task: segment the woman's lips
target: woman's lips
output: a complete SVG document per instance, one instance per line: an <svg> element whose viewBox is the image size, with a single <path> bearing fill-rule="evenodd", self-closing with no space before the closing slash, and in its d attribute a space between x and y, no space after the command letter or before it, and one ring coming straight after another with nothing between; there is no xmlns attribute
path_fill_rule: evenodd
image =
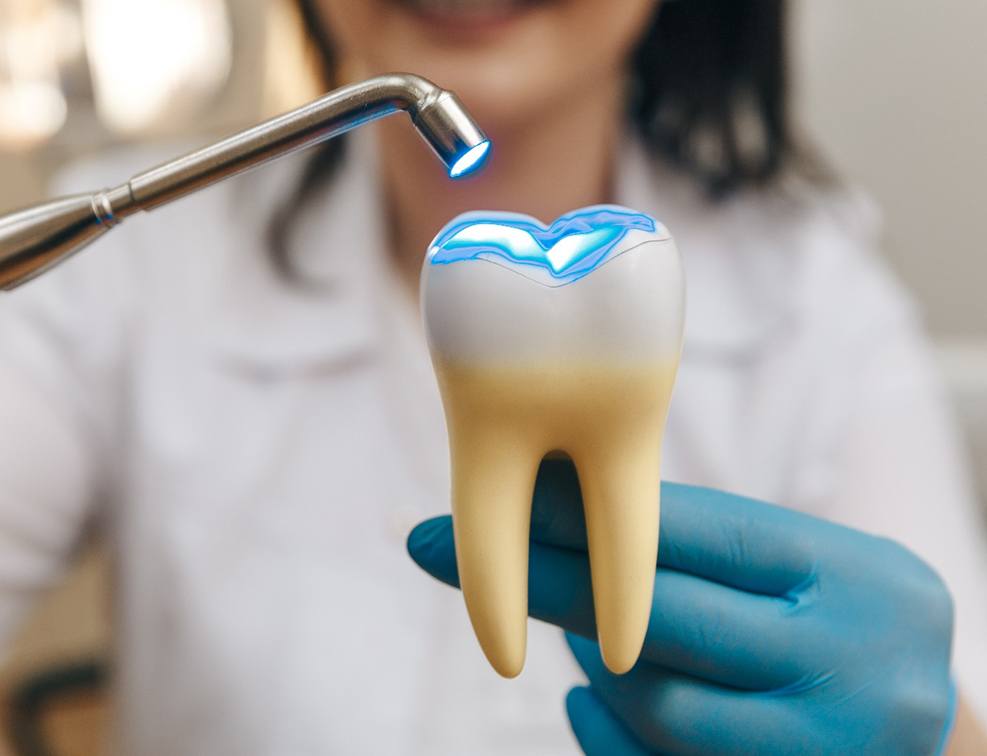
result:
<svg viewBox="0 0 987 756"><path fill-rule="evenodd" d="M423 19L446 28L474 29L496 25L510 20L536 5L542 4L545 0L394 0L394 2Z"/></svg>

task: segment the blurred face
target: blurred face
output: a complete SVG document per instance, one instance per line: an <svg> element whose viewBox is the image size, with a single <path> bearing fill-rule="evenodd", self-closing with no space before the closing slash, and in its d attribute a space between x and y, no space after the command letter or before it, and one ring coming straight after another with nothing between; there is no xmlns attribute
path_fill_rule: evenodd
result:
<svg viewBox="0 0 987 756"><path fill-rule="evenodd" d="M357 78L399 70L420 74L455 92L490 130L509 129L538 118L539 114L571 98L578 98L593 86L617 86L628 57L655 9L656 0L318 0L322 16L338 49L346 78Z"/></svg>

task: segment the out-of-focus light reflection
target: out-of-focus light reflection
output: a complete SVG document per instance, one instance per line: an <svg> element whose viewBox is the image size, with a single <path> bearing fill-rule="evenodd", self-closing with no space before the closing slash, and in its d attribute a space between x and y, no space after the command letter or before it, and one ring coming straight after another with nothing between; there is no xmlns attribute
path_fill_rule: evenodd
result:
<svg viewBox="0 0 987 756"><path fill-rule="evenodd" d="M22 82L0 86L0 143L15 148L29 148L45 141L57 133L65 122L67 110L65 99L58 87L50 83L40 82Z"/></svg>
<svg viewBox="0 0 987 756"><path fill-rule="evenodd" d="M152 131L162 123L188 114L203 104L225 81L231 65L231 31L224 0L82 0L83 25L98 113L105 124L119 133L130 134L143 131Z"/></svg>
<svg viewBox="0 0 987 756"><path fill-rule="evenodd" d="M81 37L77 15L67 6L54 0L4 0L0 5L0 147L20 149L34 146L50 138L59 131L66 119L67 105L59 84L60 66L81 51Z"/></svg>

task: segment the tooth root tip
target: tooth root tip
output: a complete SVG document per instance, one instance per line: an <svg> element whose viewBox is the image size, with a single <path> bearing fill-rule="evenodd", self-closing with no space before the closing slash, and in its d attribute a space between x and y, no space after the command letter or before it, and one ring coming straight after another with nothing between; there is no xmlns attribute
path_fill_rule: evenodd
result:
<svg viewBox="0 0 987 756"><path fill-rule="evenodd" d="M500 676L506 679L514 679L518 677L523 670L523 664L522 666L505 668L506 667L494 668Z"/></svg>
<svg viewBox="0 0 987 756"><path fill-rule="evenodd" d="M605 665L609 671L616 675L623 675L629 672L634 666L636 662L636 658L634 661L620 660L615 662L604 660Z"/></svg>
<svg viewBox="0 0 987 756"><path fill-rule="evenodd" d="M611 673L618 675L622 675L628 673L636 664L640 655L640 648L633 651L626 649L608 650L605 644L601 646L601 654L604 664Z"/></svg>
<svg viewBox="0 0 987 756"><path fill-rule="evenodd" d="M525 661L523 656L519 659L504 659L492 658L488 656L488 661L496 672L501 676L507 679L513 679L519 676L523 670Z"/></svg>

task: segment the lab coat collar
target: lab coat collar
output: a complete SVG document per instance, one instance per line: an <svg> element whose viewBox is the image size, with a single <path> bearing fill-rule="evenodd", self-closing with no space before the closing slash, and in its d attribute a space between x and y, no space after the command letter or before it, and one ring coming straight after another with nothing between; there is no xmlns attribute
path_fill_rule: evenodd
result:
<svg viewBox="0 0 987 756"><path fill-rule="evenodd" d="M271 267L265 247L266 227L273 211L295 187L307 158L303 153L240 179L230 195L237 243L226 244L227 255L219 260L213 292L220 292L208 326L226 360L243 368L262 373L328 368L370 354L381 339L380 321L388 299L403 295L386 258L386 244L373 145L367 134L349 139L346 157L331 187L301 213L292 243L294 265L308 285L301 286L280 280ZM793 205L754 196L712 206L695 191L691 181L653 161L637 140L627 139L617 161L616 201L654 215L670 228L683 255L687 275L688 303L685 358L743 358L791 325L794 264L788 251L798 240L786 238L785 214L793 211Z"/></svg>
<svg viewBox="0 0 987 756"><path fill-rule="evenodd" d="M267 228L274 211L294 191L309 156L302 153L239 179L230 194L230 211L239 222L229 224L239 243L225 245L228 253L216 268L218 296L211 330L221 354L232 364L259 373L325 369L368 355L379 332L379 304L395 277L384 261L385 242L376 182L373 150L366 139L350 139L343 163L331 185L300 213L291 238L292 265L300 282L287 281L272 268L267 247Z"/></svg>

